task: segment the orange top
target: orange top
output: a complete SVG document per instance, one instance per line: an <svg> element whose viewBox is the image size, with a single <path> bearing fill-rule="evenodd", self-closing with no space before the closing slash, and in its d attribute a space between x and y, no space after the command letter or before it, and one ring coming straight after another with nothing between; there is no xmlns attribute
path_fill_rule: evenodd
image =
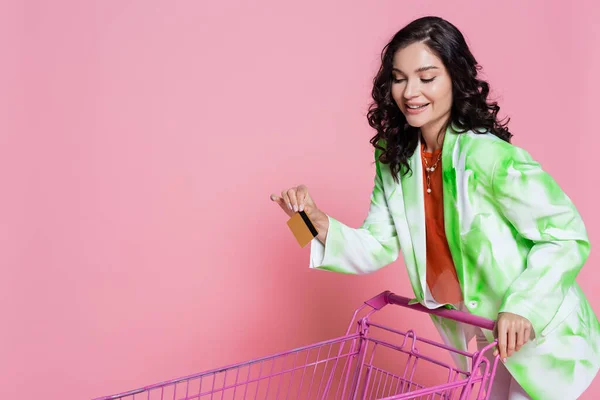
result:
<svg viewBox="0 0 600 400"><path fill-rule="evenodd" d="M444 228L444 219L441 149L430 153L424 151L424 144L421 148L422 154L424 192L426 235L426 278L431 294L437 302L444 303L457 304L462 301L462 294L454 263L452 259ZM427 176L426 166L435 166L435 170L429 173L430 177L429 187L432 191L428 193ZM425 164L424 158L426 158L428 164Z"/></svg>

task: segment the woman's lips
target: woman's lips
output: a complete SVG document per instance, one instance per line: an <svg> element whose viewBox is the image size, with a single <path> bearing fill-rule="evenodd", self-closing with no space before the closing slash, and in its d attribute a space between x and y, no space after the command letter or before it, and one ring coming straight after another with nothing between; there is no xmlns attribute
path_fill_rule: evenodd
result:
<svg viewBox="0 0 600 400"><path fill-rule="evenodd" d="M427 109L430 104L431 103L427 103L427 104L421 107L415 109L413 108L409 108L407 104L406 106L406 109L407 113L413 115L421 113Z"/></svg>

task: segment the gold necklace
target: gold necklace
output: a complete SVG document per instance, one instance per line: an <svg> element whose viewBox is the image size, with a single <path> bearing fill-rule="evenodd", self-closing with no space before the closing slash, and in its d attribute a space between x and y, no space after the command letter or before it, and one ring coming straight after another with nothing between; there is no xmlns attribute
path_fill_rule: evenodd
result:
<svg viewBox="0 0 600 400"><path fill-rule="evenodd" d="M427 193L430 194L432 190L430 186L430 177L432 172L434 172L441 158L441 152L440 152L435 163L430 167L428 163L426 158L422 155L422 158L425 164L426 168L426 175Z"/></svg>

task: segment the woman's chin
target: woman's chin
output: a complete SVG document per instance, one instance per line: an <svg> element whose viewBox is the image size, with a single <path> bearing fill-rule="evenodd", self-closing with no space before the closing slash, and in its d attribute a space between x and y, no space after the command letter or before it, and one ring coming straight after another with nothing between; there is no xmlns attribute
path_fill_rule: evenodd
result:
<svg viewBox="0 0 600 400"><path fill-rule="evenodd" d="M412 127L418 128L422 127L427 121L427 117L425 119L423 115L414 115L410 113L403 111L401 111L405 118L408 125Z"/></svg>
<svg viewBox="0 0 600 400"><path fill-rule="evenodd" d="M427 121L424 121L420 119L415 118L411 118L410 115L406 120L409 126L416 128L420 128L424 125L425 125Z"/></svg>

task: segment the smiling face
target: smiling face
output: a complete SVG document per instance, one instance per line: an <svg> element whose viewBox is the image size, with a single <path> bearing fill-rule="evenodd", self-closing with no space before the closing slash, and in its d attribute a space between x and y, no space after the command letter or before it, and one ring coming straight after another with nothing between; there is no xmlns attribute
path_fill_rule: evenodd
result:
<svg viewBox="0 0 600 400"><path fill-rule="evenodd" d="M393 67L392 96L403 114L404 114L409 125L429 131L439 131L449 118L453 99L451 78L441 60L424 43L418 42L398 50L394 56Z"/></svg>

